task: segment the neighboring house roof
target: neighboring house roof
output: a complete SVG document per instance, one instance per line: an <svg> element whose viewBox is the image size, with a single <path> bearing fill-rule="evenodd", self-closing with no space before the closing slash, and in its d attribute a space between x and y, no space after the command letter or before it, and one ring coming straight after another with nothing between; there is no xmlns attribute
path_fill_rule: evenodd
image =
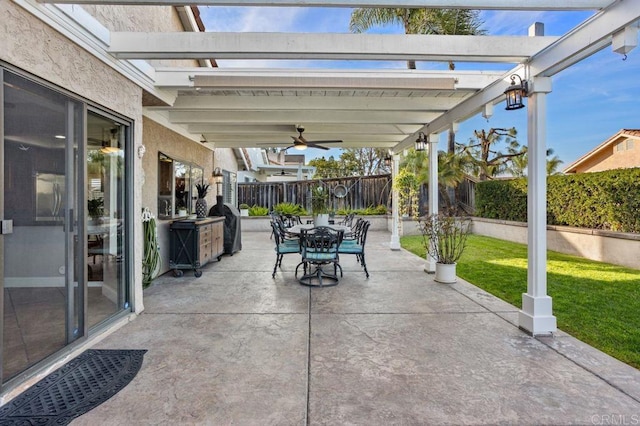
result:
<svg viewBox="0 0 640 426"><path fill-rule="evenodd" d="M630 138L640 140L640 129L621 129L620 131L584 155L564 169L564 173L576 173L581 167L586 165L593 161L597 157L602 155L612 149L619 142Z"/></svg>

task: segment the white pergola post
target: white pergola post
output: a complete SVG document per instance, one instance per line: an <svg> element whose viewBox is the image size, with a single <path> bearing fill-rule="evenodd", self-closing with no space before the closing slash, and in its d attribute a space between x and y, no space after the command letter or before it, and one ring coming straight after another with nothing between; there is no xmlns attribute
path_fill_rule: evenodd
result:
<svg viewBox="0 0 640 426"><path fill-rule="evenodd" d="M437 148L439 139L438 134L430 134L428 137L429 172L428 191L428 211L429 215L438 214L438 150ZM435 273L436 261L435 259L427 254L426 259L425 272L430 273Z"/></svg>
<svg viewBox="0 0 640 426"><path fill-rule="evenodd" d="M522 309L519 314L519 327L534 335L548 335L553 333L557 330L556 319L552 313L552 299L547 294L547 277L546 260L547 240L546 231L547 227L546 182L546 94L551 92L551 79L546 76L533 79L529 94L528 109L528 262L527 293L523 294Z"/></svg>
<svg viewBox="0 0 640 426"><path fill-rule="evenodd" d="M399 195L397 189L392 187L392 224L390 246L390 250L400 250L401 246L400 243L399 228L400 222L399 222L398 199ZM393 155L392 174L392 184L399 169L399 162L400 162L398 153Z"/></svg>

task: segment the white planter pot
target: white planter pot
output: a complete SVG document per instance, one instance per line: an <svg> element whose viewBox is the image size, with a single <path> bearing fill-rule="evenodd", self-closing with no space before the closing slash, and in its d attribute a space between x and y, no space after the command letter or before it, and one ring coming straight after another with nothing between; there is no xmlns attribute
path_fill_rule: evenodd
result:
<svg viewBox="0 0 640 426"><path fill-rule="evenodd" d="M319 226L329 226L329 214L317 214L319 215L314 216L314 226L318 227Z"/></svg>
<svg viewBox="0 0 640 426"><path fill-rule="evenodd" d="M247 209L240 209L240 216L243 217L248 217L249 215L249 210Z"/></svg>
<svg viewBox="0 0 640 426"><path fill-rule="evenodd" d="M456 278L456 264L448 264L436 263L435 277L435 281L442 283L455 283L457 279Z"/></svg>

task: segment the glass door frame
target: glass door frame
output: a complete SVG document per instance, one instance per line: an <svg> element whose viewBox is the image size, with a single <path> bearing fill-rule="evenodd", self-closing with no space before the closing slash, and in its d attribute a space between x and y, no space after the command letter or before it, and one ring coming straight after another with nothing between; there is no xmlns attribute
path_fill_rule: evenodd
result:
<svg viewBox="0 0 640 426"><path fill-rule="evenodd" d="M65 267L67 271L65 278L67 308L65 325L66 346L48 356L6 381L2 381L4 318L0 314L0 392L8 391L53 365L85 343L92 335L96 335L119 319L130 315L133 310L135 294L134 239L135 219L139 217L134 212L134 152L133 145L134 121L103 108L62 88L17 68L0 60L0 139L0 176L4 176L5 149L4 108L4 88L5 74L9 72L69 98L68 113L73 109L77 116L71 117L67 116L65 126L76 136L68 138L65 148L65 172L75 167L75 173L65 173L65 187L73 189L65 194L65 205L69 206L68 202L75 199L74 208L65 208ZM88 111L113 120L124 126L123 138L122 142L124 153L123 205L122 212L124 234L122 242L122 263L124 270L119 284L118 311L106 321L91 328L88 327L87 310L88 306L87 223L88 214L86 206L87 200L86 188L87 170L86 158L87 146L87 115ZM4 305L4 236L0 234L0 306ZM4 219L5 206L4 185L0 190L0 220ZM82 123L76 123L75 118L81 119Z"/></svg>

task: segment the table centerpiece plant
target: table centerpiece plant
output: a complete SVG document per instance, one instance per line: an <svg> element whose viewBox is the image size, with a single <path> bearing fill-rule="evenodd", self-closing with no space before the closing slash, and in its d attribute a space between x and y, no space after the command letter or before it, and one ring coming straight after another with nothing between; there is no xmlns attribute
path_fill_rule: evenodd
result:
<svg viewBox="0 0 640 426"><path fill-rule="evenodd" d="M321 185L311 188L311 208L313 216L314 226L328 226L329 224L329 193L327 189Z"/></svg>

